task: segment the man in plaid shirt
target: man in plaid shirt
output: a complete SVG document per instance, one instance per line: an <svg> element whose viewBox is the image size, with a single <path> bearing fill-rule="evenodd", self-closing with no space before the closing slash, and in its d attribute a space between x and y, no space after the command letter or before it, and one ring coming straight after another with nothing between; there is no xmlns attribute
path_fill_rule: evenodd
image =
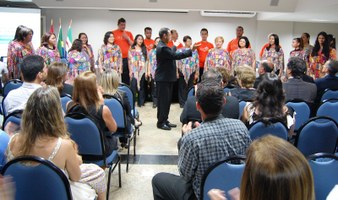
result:
<svg viewBox="0 0 338 200"><path fill-rule="evenodd" d="M197 99L196 106L201 115L203 122L200 124L195 121L196 128L192 129L192 123L190 122L182 127L182 131L185 135L178 141L179 152L178 165L180 176L166 173L160 173L154 176L152 182L154 199L159 200L174 199L181 200L200 199L200 186L203 175L212 164L229 156L236 155L245 155L247 149L251 141L246 126L240 120L225 118L220 114L225 101L223 89L220 87L220 83L214 81L208 73L203 74L209 78L203 80L198 86L196 98Z"/></svg>

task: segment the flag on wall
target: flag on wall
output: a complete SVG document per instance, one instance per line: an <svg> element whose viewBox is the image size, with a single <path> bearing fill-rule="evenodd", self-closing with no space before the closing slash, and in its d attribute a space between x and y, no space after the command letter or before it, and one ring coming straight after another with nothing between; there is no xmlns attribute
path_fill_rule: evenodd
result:
<svg viewBox="0 0 338 200"><path fill-rule="evenodd" d="M67 51L71 48L73 40L72 37L72 31L71 27L72 23L72 20L71 20L68 28L66 42L66 51L69 52Z"/></svg>
<svg viewBox="0 0 338 200"><path fill-rule="evenodd" d="M54 28L53 19L51 19L51 23L49 33L54 33Z"/></svg>
<svg viewBox="0 0 338 200"><path fill-rule="evenodd" d="M59 25L59 30L57 42L57 47L60 54L61 59L62 58L66 58L66 56L67 56L65 51L63 39L62 34L62 32L61 19L59 21L60 27Z"/></svg>

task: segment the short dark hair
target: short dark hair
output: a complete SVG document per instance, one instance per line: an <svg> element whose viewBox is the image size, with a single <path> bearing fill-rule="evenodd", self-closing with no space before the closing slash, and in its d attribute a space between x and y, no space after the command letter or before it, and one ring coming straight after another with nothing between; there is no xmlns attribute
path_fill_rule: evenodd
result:
<svg viewBox="0 0 338 200"><path fill-rule="evenodd" d="M205 80L198 84L198 88L196 94L196 100L199 104L204 113L210 117L211 116L216 116L220 114L221 113L224 102L224 92L220 84L213 80Z"/></svg>
<svg viewBox="0 0 338 200"><path fill-rule="evenodd" d="M150 27L145 27L144 30L145 33L146 31L147 30L153 31L152 30L152 28Z"/></svg>
<svg viewBox="0 0 338 200"><path fill-rule="evenodd" d="M338 71L338 61L336 60L330 60L327 65L329 74L331 75L335 75Z"/></svg>
<svg viewBox="0 0 338 200"><path fill-rule="evenodd" d="M111 34L113 34L113 32L111 31L109 31L105 33L103 43L104 41L105 46L106 44L107 46L108 40Z"/></svg>
<svg viewBox="0 0 338 200"><path fill-rule="evenodd" d="M296 57L291 57L289 60L288 65L287 63L287 67L290 71L291 69L291 75L295 78L299 78L303 75L303 71L304 65L306 68L306 63L303 59Z"/></svg>
<svg viewBox="0 0 338 200"><path fill-rule="evenodd" d="M271 73L273 70L274 69L269 66L269 62L267 61L263 61L262 60L261 65L266 73Z"/></svg>
<svg viewBox="0 0 338 200"><path fill-rule="evenodd" d="M189 39L190 40L192 40L190 36L187 35L183 37L183 42L185 42Z"/></svg>
<svg viewBox="0 0 338 200"><path fill-rule="evenodd" d="M168 33L170 29L168 28L164 28L166 27L162 28L161 28L159 32L159 37L162 39L165 34L169 34Z"/></svg>
<svg viewBox="0 0 338 200"><path fill-rule="evenodd" d="M202 31L206 31L208 34L208 29L204 28L202 28L200 32L201 34Z"/></svg>
<svg viewBox="0 0 338 200"><path fill-rule="evenodd" d="M33 82L36 78L37 74L43 70L44 66L44 60L41 56L37 55L30 55L24 58L20 68L21 70L22 75L25 82Z"/></svg>
<svg viewBox="0 0 338 200"><path fill-rule="evenodd" d="M119 25L121 23L126 23L126 20L124 18L120 18L120 20L119 18L117 24Z"/></svg>
<svg viewBox="0 0 338 200"><path fill-rule="evenodd" d="M239 43L241 39L244 39L246 43L245 46L245 48L248 48L250 45L249 39L245 36L243 36L239 38L238 43L238 47L240 47Z"/></svg>
<svg viewBox="0 0 338 200"><path fill-rule="evenodd" d="M241 26L239 26L235 29L240 29L244 30L245 29Z"/></svg>

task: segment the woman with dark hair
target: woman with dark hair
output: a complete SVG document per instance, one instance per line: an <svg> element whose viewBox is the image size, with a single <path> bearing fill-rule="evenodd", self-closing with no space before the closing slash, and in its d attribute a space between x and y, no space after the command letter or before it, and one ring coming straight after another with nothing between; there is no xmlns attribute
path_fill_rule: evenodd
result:
<svg viewBox="0 0 338 200"><path fill-rule="evenodd" d="M328 37L326 32L320 32L317 36L316 42L312 52L309 59L310 63L309 70L309 75L316 79L317 78L321 78L325 75L322 71L323 68L326 61L331 60L336 60L336 50L332 48L330 48L329 43Z"/></svg>
<svg viewBox="0 0 338 200"><path fill-rule="evenodd" d="M45 63L47 66L51 64L53 62L60 62L60 54L56 46L56 35L53 33L46 33L42 36L41 41L41 45L36 51L37 55L39 55L44 58Z"/></svg>
<svg viewBox="0 0 338 200"><path fill-rule="evenodd" d="M82 45L83 45L82 51L84 51L89 56L90 62L90 69L93 73L95 70L95 60L93 52L93 49L91 45L89 44L88 43L88 37L86 33L79 33L78 38L79 39L82 41Z"/></svg>
<svg viewBox="0 0 338 200"><path fill-rule="evenodd" d="M253 102L248 102L244 109L241 120L245 123L249 125L253 123L258 120L264 120L268 123L268 119L276 119L281 121L285 123L290 131L294 123L294 118L292 110L288 108L285 104L285 95L283 89L282 83L278 76L274 74L268 73L263 76L263 78L256 91L256 96Z"/></svg>
<svg viewBox="0 0 338 200"><path fill-rule="evenodd" d="M236 67L244 65L244 64L252 67L255 72L256 70L256 63L255 52L250 48L250 43L247 37L243 36L239 38L238 45L239 48L234 51L231 56L232 58L232 69L235 69Z"/></svg>
<svg viewBox="0 0 338 200"><path fill-rule="evenodd" d="M153 49L150 50L148 54L147 70L146 75L146 79L150 79L151 91L152 98L153 104L153 108L156 108L157 106L156 86L155 81L155 72L157 67L156 52L156 48L160 40L159 36L158 38L157 36L154 41L155 41L154 46L153 44Z"/></svg>
<svg viewBox="0 0 338 200"><path fill-rule="evenodd" d="M24 26L18 26L16 30L15 36L13 40L9 43L8 48L7 59L7 63L9 78L12 79L19 79L20 77L20 66L23 60L26 56L35 54L35 52L33 46L31 42L33 35L33 30Z"/></svg>
<svg viewBox="0 0 338 200"><path fill-rule="evenodd" d="M278 74L280 78L281 77L284 71L284 53L280 45L279 44L279 38L277 34L271 34L269 37L269 46L267 46L264 50L261 61L262 60L267 60L274 64L274 69L277 75Z"/></svg>
<svg viewBox="0 0 338 200"><path fill-rule="evenodd" d="M301 38L294 38L292 42L292 47L295 49L290 52L290 58L293 57L298 57L303 60L306 61L305 52L303 50L303 42Z"/></svg>
<svg viewBox="0 0 338 200"><path fill-rule="evenodd" d="M309 66L309 59L311 52L312 54L313 47L310 43L310 34L306 32L305 32L303 33L302 33L301 37L303 44L303 48L306 60L307 66Z"/></svg>
<svg viewBox="0 0 338 200"><path fill-rule="evenodd" d="M86 71L89 71L90 69L90 59L88 55L83 49L82 41L79 39L75 39L72 44L72 46L69 50L67 58L68 58L68 66L69 70L68 73L68 78L70 82L71 84L75 78L76 77L80 74Z"/></svg>
<svg viewBox="0 0 338 200"><path fill-rule="evenodd" d="M112 31L109 31L105 33L103 41L104 43L101 47L98 52L98 63L100 71L100 72L114 70L118 72L119 76L121 76L123 68L122 67L122 54L119 46L114 44L114 35Z"/></svg>
<svg viewBox="0 0 338 200"><path fill-rule="evenodd" d="M67 79L67 68L66 64L59 62L54 62L48 66L48 70L47 77L45 81L46 84L57 88L60 94L60 96L68 95L72 96L73 88L73 86L69 84L65 83Z"/></svg>
<svg viewBox="0 0 338 200"><path fill-rule="evenodd" d="M129 51L128 57L129 67L129 74L131 82L131 89L133 90L134 94L138 94L138 106L140 106L144 105L145 99L145 85L144 87L145 81L146 64L147 56L147 51L146 47L144 43L144 39L142 35L138 34L139 35L136 35L133 43Z"/></svg>

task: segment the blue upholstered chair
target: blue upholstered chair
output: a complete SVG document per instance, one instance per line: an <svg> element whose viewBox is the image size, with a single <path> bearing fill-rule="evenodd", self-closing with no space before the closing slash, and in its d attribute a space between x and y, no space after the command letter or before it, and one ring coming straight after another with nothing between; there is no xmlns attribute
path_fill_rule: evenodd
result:
<svg viewBox="0 0 338 200"><path fill-rule="evenodd" d="M321 98L321 102L326 101L324 100L332 99L336 98L337 100L338 96L338 90L334 90L326 89Z"/></svg>
<svg viewBox="0 0 338 200"><path fill-rule="evenodd" d="M216 163L209 167L205 173L202 178L201 187L201 193L200 197L204 200L208 200L210 199L207 194L209 190L214 189L220 189L224 191L228 191L236 187L240 187L242 176L245 166L244 162L246 157L238 155L239 156L232 156ZM235 162L240 164L233 164L234 160ZM226 197L229 199L229 196Z"/></svg>
<svg viewBox="0 0 338 200"><path fill-rule="evenodd" d="M3 167L2 171L2 175L7 176L11 176L15 184L15 200L26 200L28 199L41 200L49 199L47 200L72 200L72 196L69 181L64 173L56 166L51 162L42 158L34 156L22 156L14 159L10 161ZM30 161L29 165L25 164L25 162Z"/></svg>
<svg viewBox="0 0 338 200"><path fill-rule="evenodd" d="M330 192L338 182L338 158L337 156L333 154L322 153L318 153L309 156L309 163L312 170L313 178L314 178L315 194L317 200L325 200L328 195Z"/></svg>
<svg viewBox="0 0 338 200"><path fill-rule="evenodd" d="M260 120L259 120L255 122L250 126L249 131L250 138L253 140L263 136L269 134L276 136L283 139L287 140L288 136L288 131L286 126L283 122L276 120L272 120L269 125L267 125Z"/></svg>
<svg viewBox="0 0 338 200"><path fill-rule="evenodd" d="M302 101L289 101L285 104L290 107L296 112L295 119L295 127L294 129L296 133L300 127L310 118L311 111L309 106L306 102Z"/></svg>
<svg viewBox="0 0 338 200"><path fill-rule="evenodd" d="M109 199L109 194L110 182L111 174L118 165L119 187L121 187L121 175L120 156L116 150L111 153L107 158L105 155L105 148L104 143L103 134L94 121L90 117L85 115L81 113L70 113L65 116L65 121L67 125L71 138L77 143L79 149L79 153L82 157L84 163L93 163L99 166L109 168L108 176L107 191L107 199Z"/></svg>
<svg viewBox="0 0 338 200"><path fill-rule="evenodd" d="M325 116L329 117L333 119L338 123L338 101L337 101L338 99L327 99L329 100L324 100L323 102L318 109L317 112L316 116Z"/></svg>

